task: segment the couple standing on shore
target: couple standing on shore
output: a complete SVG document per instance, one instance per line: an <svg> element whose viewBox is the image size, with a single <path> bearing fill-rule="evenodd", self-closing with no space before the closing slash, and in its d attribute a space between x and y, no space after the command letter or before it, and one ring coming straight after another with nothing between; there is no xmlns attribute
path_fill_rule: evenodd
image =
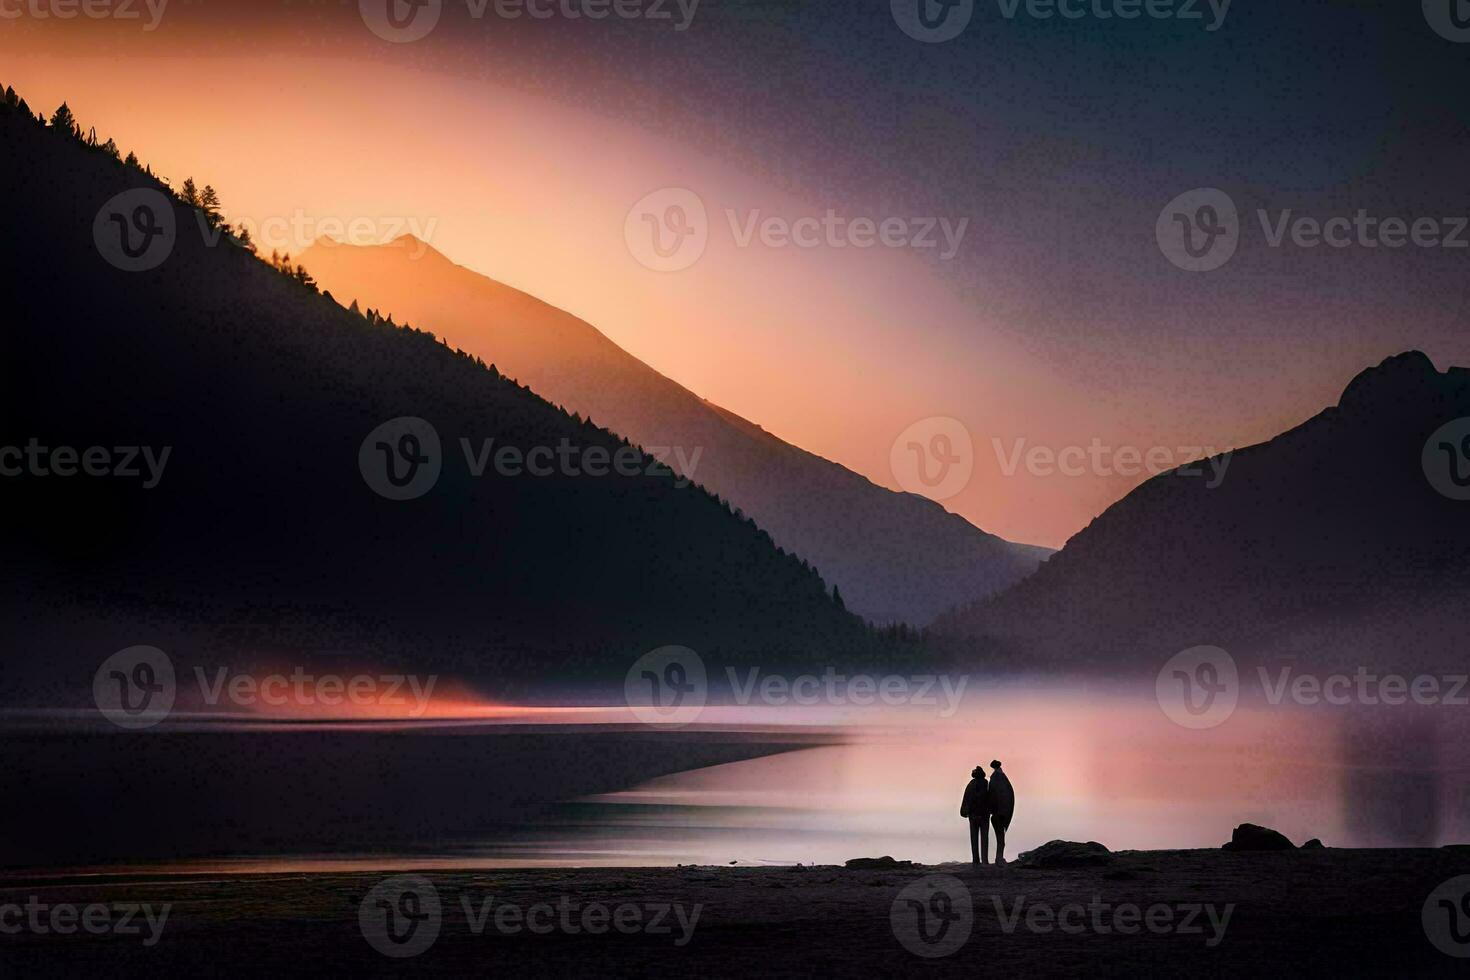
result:
<svg viewBox="0 0 1470 980"><path fill-rule="evenodd" d="M1001 762L993 760L990 764L993 771L988 784L983 766L976 766L972 772L972 778L965 791L959 815L969 819L972 860L976 866L989 862L989 831L992 824L996 832L997 844L996 865L1004 865L1005 835L1014 814L1015 802L1014 792L1008 777L1001 771Z"/></svg>

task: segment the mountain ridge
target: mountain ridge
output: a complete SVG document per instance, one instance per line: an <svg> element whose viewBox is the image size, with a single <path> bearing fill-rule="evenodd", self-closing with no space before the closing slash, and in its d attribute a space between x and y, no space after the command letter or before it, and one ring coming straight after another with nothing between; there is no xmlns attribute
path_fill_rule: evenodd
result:
<svg viewBox="0 0 1470 980"><path fill-rule="evenodd" d="M224 237L201 236L195 211L148 173L0 105L0 209L26 236L5 236L0 255L11 298L0 345L0 447L39 441L56 447L166 446L172 455L163 479L151 490L129 481L25 476L0 480L0 505L12 519L0 565L0 602L11 631L5 677L12 690L60 684L68 691L108 653L145 641L199 658L280 657L315 665L342 655L519 690L553 676L570 684L621 677L634 656L676 643L723 662L797 663L900 656L836 603L817 573L706 491L640 469L637 475L476 476L456 455L460 436L522 447L560 444L616 452L626 441L560 409L430 334L354 313ZM443 438L442 475L418 500L385 500L367 479L360 448L387 419L421 417ZM157 268L127 272L100 249L107 206L132 190L156 195L177 235Z"/></svg>
<svg viewBox="0 0 1470 980"><path fill-rule="evenodd" d="M317 242L299 257L323 286L345 300L393 311L432 328L552 400L593 419L640 445L699 447L703 453L694 479L754 519L782 547L810 561L841 592L848 607L874 622L924 625L958 603L996 592L1031 573L1050 550L1009 542L978 528L928 498L892 491L831 460L791 444L752 421L694 393L628 353L586 321L546 301L462 266L414 236L405 235L384 246Z"/></svg>
<svg viewBox="0 0 1470 980"><path fill-rule="evenodd" d="M1337 635L1340 649L1311 654L1318 660L1391 663L1400 650L1382 637L1403 635L1405 610L1419 608L1427 647L1434 647L1454 628L1450 617L1428 610L1447 596L1463 600L1470 582L1470 504L1439 493L1425 473L1425 440L1447 423L1470 417L1470 370L1452 367L1440 372L1422 351L1406 351L1360 372L1347 383L1338 402L1265 442L1233 451L1221 486L1212 490L1176 470L1153 477L1099 515L1033 576L1004 592L941 617L936 632L1010 660L1105 665L1155 658L1202 642L1267 652L1290 645L1290 634ZM1360 623L1355 637L1339 635L1348 618ZM1420 660L1433 661L1440 653L1426 648Z"/></svg>

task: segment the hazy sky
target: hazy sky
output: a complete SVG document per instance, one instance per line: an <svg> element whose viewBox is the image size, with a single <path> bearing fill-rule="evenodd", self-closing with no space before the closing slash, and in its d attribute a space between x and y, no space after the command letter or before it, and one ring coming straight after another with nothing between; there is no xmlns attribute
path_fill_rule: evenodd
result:
<svg viewBox="0 0 1470 980"><path fill-rule="evenodd" d="M186 174L218 187L230 217L273 226L287 248L324 233L374 241L411 230L456 261L570 309L665 374L787 439L898 489L889 454L898 435L930 416L959 419L974 443L974 476L945 506L1011 539L1057 546L1141 479L1114 458L1256 442L1324 408L1358 369L1409 346L1427 350L1440 366L1470 363L1465 313L1470 246L1464 184L1470 165L1470 47L1435 32L1436 2L1283 2L1189 3L1200 19L1097 16L1131 9L1128 0L1066 0L1073 18L996 0L975 3L967 27L951 40L928 44L905 33L921 0L763 1L620 0L619 9L658 17L568 17L612 0L537 0L548 19L514 18L451 0L422 40L394 44L375 34L358 3L131 1L138 18L60 19L58 0L0 0L0 77L48 114L60 100L178 184ZM1200 198L1161 214L1175 197L1197 188L1219 188L1238 214L1235 254L1214 271L1183 271L1165 254L1176 213L1203 222ZM703 254L681 271L651 270L640 200L667 187L693 193L705 210ZM1270 243L1288 208L1288 219L1374 219L1333 231L1342 247L1312 242L1310 227ZM806 248L758 230L767 219L816 218ZM1024 462L1033 447L1084 460L1079 476ZM1376 221L1423 223L1418 240L1386 245ZM889 244L865 242L859 217L887 223ZM689 197L663 195L650 205L657 220Z"/></svg>

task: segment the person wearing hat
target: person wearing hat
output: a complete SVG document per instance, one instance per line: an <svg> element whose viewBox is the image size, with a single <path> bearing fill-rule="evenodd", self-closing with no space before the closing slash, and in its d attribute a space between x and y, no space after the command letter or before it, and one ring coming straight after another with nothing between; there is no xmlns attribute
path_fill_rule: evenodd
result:
<svg viewBox="0 0 1470 980"><path fill-rule="evenodd" d="M972 778L965 790L960 811L961 817L968 818L973 865L978 866L988 862L989 840L989 827L987 821L989 814L989 797L985 772L983 766L977 766L971 771Z"/></svg>
<svg viewBox="0 0 1470 980"><path fill-rule="evenodd" d="M1007 776L1002 770L1000 761L993 760L990 764L993 771L990 778L988 799L991 821L996 833L997 843L996 865L1004 865L1005 835L1014 814L1015 804L1014 790Z"/></svg>

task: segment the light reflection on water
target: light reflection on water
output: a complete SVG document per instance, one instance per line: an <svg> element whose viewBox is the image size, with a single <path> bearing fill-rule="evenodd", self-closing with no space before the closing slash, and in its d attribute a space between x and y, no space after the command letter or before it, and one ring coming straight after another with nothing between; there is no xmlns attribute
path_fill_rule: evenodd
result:
<svg viewBox="0 0 1470 980"><path fill-rule="evenodd" d="M793 730L813 733L801 749L662 776L617 791L562 802L528 825L491 827L475 839L421 841L370 855L281 855L187 862L149 870L208 872L673 865L838 864L851 858L887 855L928 864L969 859L967 826L957 813L971 768L1000 758L1017 791L1017 809L1008 842L1008 858L1052 839L1097 840L1113 849L1217 848L1245 821L1275 828L1299 844L1317 836L1329 846L1433 846L1470 841L1470 769L1462 757L1470 714L1464 707L1400 707L1370 711L1304 709L1245 702L1220 726L1198 731L1175 726L1149 697L1014 688L974 693L950 718L937 708L711 708L678 739L705 729L757 733L791 745ZM554 716L563 724L574 717L590 731L628 723L617 709ZM486 752L512 751L494 731L513 729L502 720L484 729ZM587 765L604 746L589 738Z"/></svg>
<svg viewBox="0 0 1470 980"><path fill-rule="evenodd" d="M882 724L850 728L845 742L665 776L564 808L562 824L522 840L523 856L572 851L614 864L839 863L853 857L886 855L928 863L968 859L967 826L957 811L972 766L1000 759L1017 791L1018 805L1008 842L1008 858L1051 839L1097 840L1114 849L1219 847L1242 821L1273 827L1300 844L1315 836L1332 846L1431 846L1464 839L1465 771L1454 771L1445 731L1403 711L1388 717L1391 729L1341 714L1243 705L1223 726L1198 732L1175 726L1152 704L1130 700L1012 694L943 720L915 710L887 713Z"/></svg>

